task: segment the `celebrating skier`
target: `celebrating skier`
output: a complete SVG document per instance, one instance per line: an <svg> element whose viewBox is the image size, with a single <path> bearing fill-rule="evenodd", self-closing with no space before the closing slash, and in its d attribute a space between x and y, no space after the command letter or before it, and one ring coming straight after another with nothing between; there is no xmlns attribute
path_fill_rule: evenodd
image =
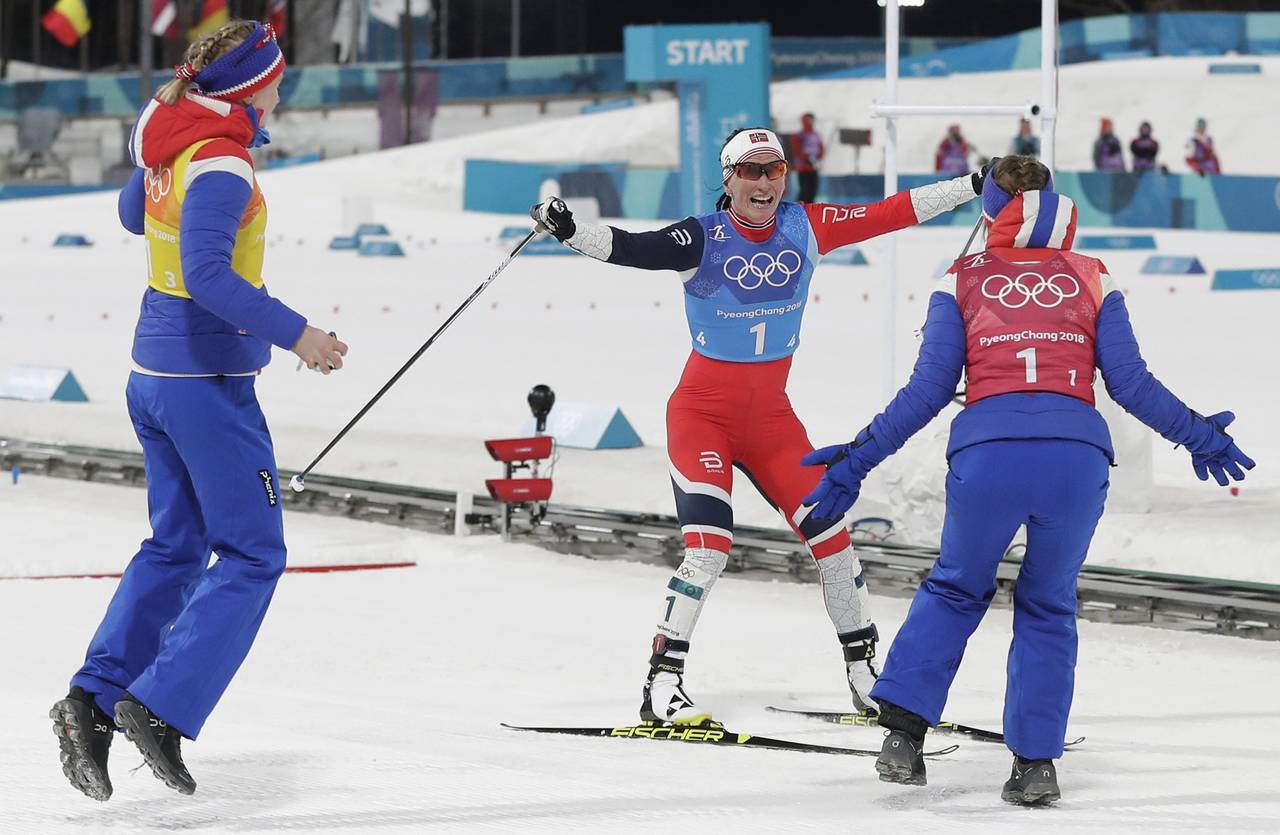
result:
<svg viewBox="0 0 1280 835"><path fill-rule="evenodd" d="M813 449L785 391L814 269L822 256L834 249L919 223L974 198L982 186L980 175L972 174L909 190L868 206L783 203L787 170L782 145L770 129L750 128L733 133L721 151L723 191L715 212L687 218L658 231L638 233L575 221L563 202L555 197L533 207L532 215L543 228L578 252L614 264L681 273L693 351L668 405L667 425L670 471L685 548L684 559L668 583L643 693L642 720L696 723L706 718L682 685L685 661L698 615L727 562L733 536L732 467L740 468L805 543L818 565L826 608L842 646L854 704L860 709L873 707L868 694L875 679L876 630L871 618L862 570L841 518L815 519L800 501L819 481L821 468L800 466L800 458Z"/></svg>
<svg viewBox="0 0 1280 835"><path fill-rule="evenodd" d="M1187 448L1197 477L1225 485L1255 465L1224 431L1235 417L1227 411L1205 418L1185 406L1150 373L1139 352L1123 298L1100 261L1071 252L1077 214L1071 199L1054 192L1048 169L1028 155L995 160L982 192L983 214L990 224L986 251L956 260L943 288L932 294L918 360L908 383L852 443L819 449L803 461L829 467L820 485L804 502L815 503L810 518L841 519L855 501L864 476L937 415L953 396L963 370L967 375L966 406L952 423L947 455L946 510L939 560L919 590L870 695L879 703L879 723L889 730L876 766L883 781L924 785L926 777L921 751L926 728L937 724L966 643L990 604L1001 558L1019 526L1027 527L1027 548L1015 587L1013 631L1004 712L1004 736L1016 759L1001 797L1014 803L1048 803L1060 797L1053 760L1060 757L1072 698L1076 652L1076 580L1105 501L1113 452L1108 427L1093 405L1095 368L1115 402L1167 439Z"/></svg>
<svg viewBox="0 0 1280 835"><path fill-rule="evenodd" d="M280 493L271 439L254 391L255 377L269 361L272 344L289 349L324 375L341 366L347 347L268 294L261 279L267 214L248 150L268 140L261 122L278 104L284 61L270 26L235 20L191 44L175 75L144 108L130 140L136 171L118 199L122 225L147 239L148 283L135 335L126 400L144 456L152 533L129 564L67 696L51 709L65 775L74 787L95 800L106 801L113 792L107 769L110 744L117 725L137 745L154 774L177 791L190 795L197 786L181 760L180 737L194 740L249 650L286 562Z"/></svg>

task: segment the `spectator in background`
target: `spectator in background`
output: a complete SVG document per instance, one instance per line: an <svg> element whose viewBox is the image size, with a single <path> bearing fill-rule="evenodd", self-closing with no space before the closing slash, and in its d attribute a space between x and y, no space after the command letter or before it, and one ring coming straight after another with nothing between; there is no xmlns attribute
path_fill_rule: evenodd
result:
<svg viewBox="0 0 1280 835"><path fill-rule="evenodd" d="M806 113L801 118L801 131L790 136L792 165L797 175L799 186L798 202L812 204L815 200L818 182L817 162L823 158L825 150L820 136L814 129L814 114Z"/></svg>
<svg viewBox="0 0 1280 835"><path fill-rule="evenodd" d="M1207 122L1202 116L1195 122L1195 133L1188 143L1188 155L1186 161L1193 171L1201 175L1221 173L1219 161L1215 151L1212 138L1206 134Z"/></svg>
<svg viewBox="0 0 1280 835"><path fill-rule="evenodd" d="M1159 151L1159 142L1152 137L1152 127L1149 121L1143 121L1139 129L1139 136L1133 139L1130 144L1130 151L1133 158L1133 172L1153 171L1157 169L1156 159Z"/></svg>
<svg viewBox="0 0 1280 835"><path fill-rule="evenodd" d="M1093 146L1093 160L1096 170L1123 172L1125 168L1122 147L1120 141L1114 134L1112 120L1103 117L1100 124L1100 132Z"/></svg>
<svg viewBox="0 0 1280 835"><path fill-rule="evenodd" d="M954 124L949 127L947 135L941 143L937 151L935 159L935 170L940 173L951 176L958 176L969 170L968 159L970 149L968 144L961 134L961 129L958 124Z"/></svg>
<svg viewBox="0 0 1280 835"><path fill-rule="evenodd" d="M1018 133L1012 141L1010 153L1014 155L1038 157L1040 150L1040 139L1032 134L1030 121L1024 118L1020 120Z"/></svg>

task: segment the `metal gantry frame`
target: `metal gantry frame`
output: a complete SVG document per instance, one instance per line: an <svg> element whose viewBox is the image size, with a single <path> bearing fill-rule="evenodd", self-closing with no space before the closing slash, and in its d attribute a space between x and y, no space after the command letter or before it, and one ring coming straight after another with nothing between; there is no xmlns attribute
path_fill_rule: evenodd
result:
<svg viewBox="0 0 1280 835"><path fill-rule="evenodd" d="M870 109L871 118L884 118L886 126L886 137L884 162L885 198L898 192L897 136L897 119L915 116L963 116L1040 118L1041 159L1052 172L1055 161L1055 136L1057 105L1057 79L1058 15L1057 0L1041 0L1041 86L1039 102L1027 102L1020 104L928 105L898 104L898 91L900 48L900 0L885 0L886 63L884 100L874 102ZM890 396L897 390L897 245L895 235L886 237L884 260L890 274L890 323L888 392Z"/></svg>

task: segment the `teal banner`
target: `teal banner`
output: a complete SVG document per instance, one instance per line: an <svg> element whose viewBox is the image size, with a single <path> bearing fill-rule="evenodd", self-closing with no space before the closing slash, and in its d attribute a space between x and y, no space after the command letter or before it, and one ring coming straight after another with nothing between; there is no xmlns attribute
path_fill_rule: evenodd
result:
<svg viewBox="0 0 1280 835"><path fill-rule="evenodd" d="M681 150L681 214L692 215L711 210L722 188L718 153L728 135L739 128L770 125L769 92L770 70L770 30L768 24L717 24L674 26L629 26L624 30L626 79L630 82L676 81L679 95L678 133Z"/></svg>
<svg viewBox="0 0 1280 835"><path fill-rule="evenodd" d="M1211 286L1211 290L1254 290L1259 289L1280 290L1280 267L1268 269L1236 270L1215 270L1213 282Z"/></svg>
<svg viewBox="0 0 1280 835"><path fill-rule="evenodd" d="M1075 200L1081 228L1190 229L1217 231L1280 232L1280 177L1176 175L1064 171L1056 176L1057 189ZM538 199L541 182L555 179L564 198L591 197L598 201L602 217L677 219L690 214L682 200L685 172L651 168L632 168L623 164L577 165L468 160L465 167L464 206L465 210L523 214ZM817 199L821 202L864 205L881 199L884 179L876 174L820 177ZM929 225L972 225L977 218L978 202L974 201L930 220ZM1099 235L1103 247L1152 248L1151 235ZM936 181L935 174L902 175L899 187L906 189Z"/></svg>

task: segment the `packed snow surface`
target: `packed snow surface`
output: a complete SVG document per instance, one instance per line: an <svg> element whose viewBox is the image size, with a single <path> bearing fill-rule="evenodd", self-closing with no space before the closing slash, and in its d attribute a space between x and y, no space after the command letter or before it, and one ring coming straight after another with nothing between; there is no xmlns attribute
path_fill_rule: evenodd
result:
<svg viewBox="0 0 1280 835"><path fill-rule="evenodd" d="M683 744L532 735L502 729L498 723L612 725L633 721L667 572L658 566L592 561L483 537L462 539L287 512L291 561L307 561L340 541L351 560L416 559L417 568L332 574L285 575L252 653L198 740L182 749L199 789L182 797L155 780L127 740L117 739L111 755L115 796L105 805L86 799L66 785L46 711L63 693L116 585L112 580L0 581L0 653L10 671L0 695L6 729L0 767L0 802L6 831L52 833L184 831L209 832L737 832L928 831L971 833L1043 831L1273 832L1280 808L1273 784L1280 746L1273 682L1280 678L1280 644L1084 622L1070 735L1088 739L1058 762L1063 801L1051 810L1023 810L999 801L1011 758L1004 747L936 736L929 744L960 743L957 753L929 763L929 786L915 789L878 783L870 758L692 747ZM765 713L766 704L843 710L849 703L839 651L816 586L724 577L704 612L690 661L688 683L696 698L734 731L878 750L881 734ZM144 491L29 477L0 486L1 567L38 558L53 574L94 562L119 571L145 534ZM971 641L945 713L954 721L999 729L1011 612L993 608ZM891 640L906 611L906 600L878 597L873 606L884 640Z"/></svg>

